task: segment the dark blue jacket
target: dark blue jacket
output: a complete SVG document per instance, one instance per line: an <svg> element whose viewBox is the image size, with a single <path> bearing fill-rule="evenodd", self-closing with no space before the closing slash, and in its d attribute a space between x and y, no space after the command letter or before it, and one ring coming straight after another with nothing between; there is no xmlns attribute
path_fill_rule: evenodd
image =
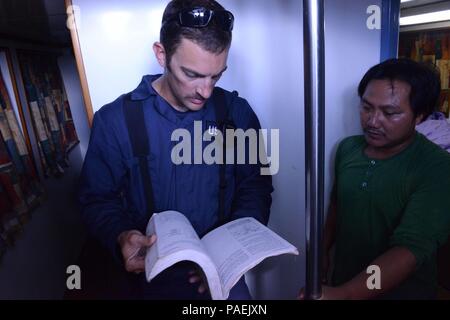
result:
<svg viewBox="0 0 450 320"><path fill-rule="evenodd" d="M95 236L116 255L118 235L124 231L134 229L144 231L149 218L146 212L146 202L137 158L133 156L122 108L125 94L104 107L95 113L89 146L84 163L80 180L79 199L83 217L90 231ZM174 210L181 212L189 219L197 233L201 236L215 225L218 220L219 165L196 165L174 165L171 159L172 148L179 142L171 142L172 132L178 128L186 128L194 138L194 121L203 121L203 132L208 130L208 125L215 122L215 112L211 98L201 110L180 115L164 100L156 93L150 84L159 76L144 76L142 82L131 94L131 100L142 100L144 104L144 115L147 129L150 140L150 154L148 158L151 181L153 188L155 212ZM272 182L270 176L260 176L260 165L227 165L226 174L227 185L225 201L226 214L233 219L246 216L251 216L267 225L271 203ZM260 124L255 114L247 102L235 93L226 92L226 98L231 108L230 114L236 127L245 130L251 128L260 129Z"/></svg>

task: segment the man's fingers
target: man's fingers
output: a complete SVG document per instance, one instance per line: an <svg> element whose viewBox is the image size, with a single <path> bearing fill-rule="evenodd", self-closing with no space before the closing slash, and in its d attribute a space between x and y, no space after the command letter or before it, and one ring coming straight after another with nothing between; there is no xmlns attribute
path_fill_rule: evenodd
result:
<svg viewBox="0 0 450 320"><path fill-rule="evenodd" d="M119 241L121 248L122 255L124 259L125 265L125 269L129 272L140 273L145 270L145 257L147 249L155 243L156 239L156 234L148 237L143 235L140 231L136 230L132 230L127 232L123 233L119 236Z"/></svg>
<svg viewBox="0 0 450 320"><path fill-rule="evenodd" d="M198 289L198 293L203 294L207 289L205 285L203 284L201 284Z"/></svg>
<svg viewBox="0 0 450 320"><path fill-rule="evenodd" d="M305 298L305 293L304 288L302 288L299 293L297 297L298 300L304 300Z"/></svg>
<svg viewBox="0 0 450 320"><path fill-rule="evenodd" d="M145 261L140 259L131 259L133 260L129 260L126 264L126 269L128 272L132 272L139 273L144 271L145 269Z"/></svg>
<svg viewBox="0 0 450 320"><path fill-rule="evenodd" d="M131 272L132 271L141 271L145 270L145 264L144 260L132 260L127 264Z"/></svg>
<svg viewBox="0 0 450 320"><path fill-rule="evenodd" d="M149 247L153 245L156 241L156 235L152 235L151 237L147 237L148 241L147 247Z"/></svg>
<svg viewBox="0 0 450 320"><path fill-rule="evenodd" d="M188 280L190 284L195 284L200 282L199 286L197 290L199 294L202 294L208 290L208 287L206 282L198 270L192 270L188 272L189 277Z"/></svg>
<svg viewBox="0 0 450 320"><path fill-rule="evenodd" d="M130 235L129 241L132 245L136 246L145 247L149 247L155 243L156 239L156 235L152 235L151 237L144 236L140 234L134 233Z"/></svg>
<svg viewBox="0 0 450 320"><path fill-rule="evenodd" d="M129 242L134 245L137 245L142 246L146 244L148 240L147 241L147 237L141 234L135 233L134 233L129 236Z"/></svg>
<svg viewBox="0 0 450 320"><path fill-rule="evenodd" d="M192 275L189 279L189 283L193 284L194 283L200 282L203 279L199 276L195 275L193 277Z"/></svg>

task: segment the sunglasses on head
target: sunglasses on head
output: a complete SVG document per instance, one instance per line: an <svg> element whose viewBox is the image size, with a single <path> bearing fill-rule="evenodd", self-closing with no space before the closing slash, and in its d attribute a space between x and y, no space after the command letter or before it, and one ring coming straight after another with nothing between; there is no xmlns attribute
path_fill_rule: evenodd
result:
<svg viewBox="0 0 450 320"><path fill-rule="evenodd" d="M201 28L205 27L214 19L222 28L225 31L231 32L233 28L234 24L234 17L232 13L228 11L224 10L220 10L216 11L207 9L202 7L195 7L197 8L183 10L175 14L167 19L164 23L165 24L172 21L177 20L180 26L184 27L197 28Z"/></svg>

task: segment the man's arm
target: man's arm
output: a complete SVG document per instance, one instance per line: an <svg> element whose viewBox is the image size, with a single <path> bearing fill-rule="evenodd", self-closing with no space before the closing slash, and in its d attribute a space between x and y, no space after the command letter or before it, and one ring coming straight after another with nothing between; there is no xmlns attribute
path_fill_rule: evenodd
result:
<svg viewBox="0 0 450 320"><path fill-rule="evenodd" d="M250 168L241 168L236 170L240 173L237 173L243 176L237 184L232 209L231 207L232 215L232 219L235 219L243 217L253 217L264 224L268 223L272 199L271 198L272 187L271 176L263 176L259 175L259 169L253 170Z"/></svg>
<svg viewBox="0 0 450 320"><path fill-rule="evenodd" d="M373 261L371 265L379 266L381 274L381 289L375 289L371 290L368 288L367 281L371 275L364 270L351 280L338 287L332 287L322 286L322 300L344 300L344 299L359 300L372 299L384 294L397 287L413 273L416 267L416 259L412 252L405 248L401 247L393 247Z"/></svg>
<svg viewBox="0 0 450 320"><path fill-rule="evenodd" d="M273 190L272 183L272 177L269 175L261 175L262 164L259 157L259 144L254 148L250 148L249 143L250 139L246 139L245 146L246 155L245 164L236 164L236 188L234 195L233 203L231 209L232 220L244 217L253 217L262 223L267 224L269 219L270 209L272 201L271 194ZM236 110L248 110L243 116L238 114L238 118L248 118L247 125L242 129L245 131L252 128L258 134L261 127L256 115L245 100L240 99L240 103L245 103L246 106L238 105L233 108ZM257 150L258 158L257 164L249 164L249 150Z"/></svg>
<svg viewBox="0 0 450 320"><path fill-rule="evenodd" d="M123 184L127 169L116 140L114 128L104 122L101 112L97 112L95 115L88 149L80 178L79 199L82 216L88 227L91 234L98 238L113 255L118 262L124 261L126 270L134 272L142 271L142 258L137 254L141 248L150 246L155 240L141 234L129 218L126 212L121 195Z"/></svg>

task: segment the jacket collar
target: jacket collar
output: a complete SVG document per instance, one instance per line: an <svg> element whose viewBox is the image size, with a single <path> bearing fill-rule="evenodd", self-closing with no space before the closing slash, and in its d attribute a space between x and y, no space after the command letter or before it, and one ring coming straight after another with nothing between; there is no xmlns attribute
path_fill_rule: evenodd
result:
<svg viewBox="0 0 450 320"><path fill-rule="evenodd" d="M143 76L141 82L136 89L134 89L131 93L131 100L135 101L138 100L145 100L150 97L152 96L156 96L157 94L155 90L152 86L152 82L161 77L161 73L157 75L147 75Z"/></svg>
<svg viewBox="0 0 450 320"><path fill-rule="evenodd" d="M163 75L158 74L156 75L147 75L143 76L141 82L136 89L131 92L131 100L135 101L146 100L151 97L156 98L155 103L153 104L157 112L158 112L168 120L173 123L179 125L184 126L188 125L193 121L199 121L203 119L205 115L211 113L207 110L213 110L212 99L208 99L204 107L199 111L190 113L182 120L179 119L170 105L161 98L155 90L152 85L153 82ZM214 118L213 115L211 120Z"/></svg>

